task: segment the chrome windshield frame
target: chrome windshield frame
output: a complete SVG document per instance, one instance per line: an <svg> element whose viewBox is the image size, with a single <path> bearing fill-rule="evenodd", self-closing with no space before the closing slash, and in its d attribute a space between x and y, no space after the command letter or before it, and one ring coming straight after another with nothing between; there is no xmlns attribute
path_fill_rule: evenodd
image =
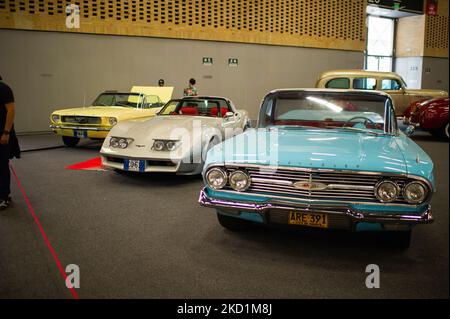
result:
<svg viewBox="0 0 450 319"><path fill-rule="evenodd" d="M305 89L283 89L279 90L275 90L268 93L262 100L260 106L259 114L256 128L264 128L268 126L262 126L261 119L262 113L266 111L264 108L269 99L272 99L275 94L282 92L295 93L306 92L322 93L337 93L366 96L379 96L385 98L384 120L383 127L383 132L378 134L380 135L397 136L399 131L395 129L394 123L390 120L394 107L391 98L386 94L382 92L375 91L371 92L364 92L353 90L319 90L315 89L311 90ZM271 118L273 118L273 113L275 109L272 104L271 111ZM315 129L312 126L311 129Z"/></svg>

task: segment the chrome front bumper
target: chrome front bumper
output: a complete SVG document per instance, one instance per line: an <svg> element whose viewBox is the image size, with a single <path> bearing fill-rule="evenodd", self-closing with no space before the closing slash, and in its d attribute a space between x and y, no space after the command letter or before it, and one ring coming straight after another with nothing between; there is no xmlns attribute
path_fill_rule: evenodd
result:
<svg viewBox="0 0 450 319"><path fill-rule="evenodd" d="M401 224L425 224L433 222L432 210L430 205L421 215L406 214L400 213L378 213L357 211L349 207L341 206L298 204L290 202L281 202L281 201L261 203L237 202L221 199L214 199L209 197L203 188L200 193L199 202L202 206L224 210L226 213L237 214L241 212L254 212L263 215L263 219L267 220L264 215L272 210L283 211L295 211L301 210L302 212L321 213L345 216L351 219L353 223L358 222Z"/></svg>
<svg viewBox="0 0 450 319"><path fill-rule="evenodd" d="M66 130L70 129L71 130L78 130L95 131L110 131L110 129L99 128L93 127L82 127L70 126L54 125L50 125L50 128L54 130L61 129Z"/></svg>

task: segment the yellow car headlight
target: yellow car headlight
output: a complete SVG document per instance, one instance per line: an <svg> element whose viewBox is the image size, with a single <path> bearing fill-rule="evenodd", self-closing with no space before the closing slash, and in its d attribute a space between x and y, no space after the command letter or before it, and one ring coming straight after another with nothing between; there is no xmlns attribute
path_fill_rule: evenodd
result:
<svg viewBox="0 0 450 319"><path fill-rule="evenodd" d="M60 121L60 116L56 114L53 114L51 118L54 123L56 123Z"/></svg>
<svg viewBox="0 0 450 319"><path fill-rule="evenodd" d="M112 126L113 126L117 124L117 118L113 117L110 117L108 120L109 124Z"/></svg>

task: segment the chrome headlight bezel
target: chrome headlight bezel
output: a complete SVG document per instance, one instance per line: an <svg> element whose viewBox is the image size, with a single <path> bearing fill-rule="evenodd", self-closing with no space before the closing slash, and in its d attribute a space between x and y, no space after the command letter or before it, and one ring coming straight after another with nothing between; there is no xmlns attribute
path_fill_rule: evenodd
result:
<svg viewBox="0 0 450 319"><path fill-rule="evenodd" d="M430 190L426 184L420 181L411 181L404 187L403 194L404 199L410 204L420 204L424 203L427 199L429 195ZM424 192L423 196L420 200L414 199L409 198L408 193L408 188L413 187L411 186L418 185L422 187Z"/></svg>
<svg viewBox="0 0 450 319"><path fill-rule="evenodd" d="M114 126L116 125L118 121L117 118L113 117L109 117L108 120L108 122L110 126Z"/></svg>
<svg viewBox="0 0 450 319"><path fill-rule="evenodd" d="M393 202L398 199L399 195L400 197L401 190L400 186L398 184L391 180L383 180L379 182L378 182L374 189L374 192L375 196L380 202L385 203L389 203ZM386 184L388 184L393 186L395 190L395 197L388 199L382 198L379 193L380 188Z"/></svg>
<svg viewBox="0 0 450 319"><path fill-rule="evenodd" d="M215 167L208 170L205 175L205 180L208 186L213 189L215 190L219 190L224 188L226 185L228 181L228 176L225 170ZM216 173L220 174L223 180L222 181L219 185L215 185L212 183L211 182L210 177L212 173Z"/></svg>
<svg viewBox="0 0 450 319"><path fill-rule="evenodd" d="M172 151L176 149L177 147L177 143L178 145L177 141L173 141L171 140L172 141L167 141L165 144L166 148L168 151Z"/></svg>
<svg viewBox="0 0 450 319"><path fill-rule="evenodd" d="M228 177L228 181L233 190L240 192L246 191L250 186L251 185L251 181L250 177L245 171L241 170L234 170ZM239 174L245 177L245 183L244 187L240 188L238 186L233 180L233 176L234 177Z"/></svg>
<svg viewBox="0 0 450 319"><path fill-rule="evenodd" d="M156 151L171 151L169 152L176 150L177 148L181 143L179 140L169 140L159 139L155 139L152 146L152 149Z"/></svg>
<svg viewBox="0 0 450 319"><path fill-rule="evenodd" d="M134 140L130 138L118 137L111 137L109 143L109 144L111 148L126 149Z"/></svg>
<svg viewBox="0 0 450 319"><path fill-rule="evenodd" d="M56 114L52 114L51 118L54 123L56 123L60 122L61 117L59 116L61 115Z"/></svg>

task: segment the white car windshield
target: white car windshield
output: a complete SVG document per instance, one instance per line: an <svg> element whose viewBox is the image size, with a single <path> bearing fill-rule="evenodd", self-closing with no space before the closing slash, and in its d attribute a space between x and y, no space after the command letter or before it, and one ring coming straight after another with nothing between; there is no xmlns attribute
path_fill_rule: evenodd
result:
<svg viewBox="0 0 450 319"><path fill-rule="evenodd" d="M268 96L265 100L260 114L259 127L276 126L283 126L289 128L297 128L308 127L324 129L349 130L371 132L378 134L385 132L385 111L388 99L387 97L380 95L356 93L328 92L286 91L278 91Z"/></svg>
<svg viewBox="0 0 450 319"><path fill-rule="evenodd" d="M232 111L229 106L225 99L182 99L180 100L172 100L167 103L158 115L181 115L196 116L219 117L225 117L226 113Z"/></svg>

